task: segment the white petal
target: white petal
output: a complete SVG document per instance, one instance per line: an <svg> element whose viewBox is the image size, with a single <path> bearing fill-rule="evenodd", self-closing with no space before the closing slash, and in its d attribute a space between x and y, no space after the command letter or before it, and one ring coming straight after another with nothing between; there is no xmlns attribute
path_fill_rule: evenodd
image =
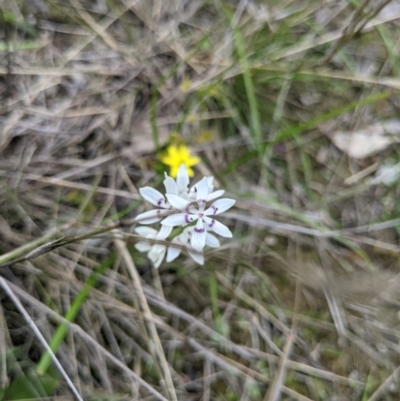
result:
<svg viewBox="0 0 400 401"><path fill-rule="evenodd" d="M199 216L195 215L184 213L180 213L169 216L160 223L163 225L172 226L179 226L186 225L196 220Z"/></svg>
<svg viewBox="0 0 400 401"><path fill-rule="evenodd" d="M187 171L187 170L184 164L181 164L178 170L177 177L176 181L179 193L180 194L188 191L189 181L189 177Z"/></svg>
<svg viewBox="0 0 400 401"><path fill-rule="evenodd" d="M186 209L186 210L188 213L197 215L199 213L198 209L190 204Z"/></svg>
<svg viewBox="0 0 400 401"><path fill-rule="evenodd" d="M167 262L171 262L177 258L180 254L181 253L181 249L177 247L169 246L171 247L168 247L166 260Z"/></svg>
<svg viewBox="0 0 400 401"><path fill-rule="evenodd" d="M185 200L189 202L189 198L190 199L188 194L186 193L188 192L183 192L179 194L180 197Z"/></svg>
<svg viewBox="0 0 400 401"><path fill-rule="evenodd" d="M206 215L211 215L209 216L217 215L224 212L230 208L235 204L236 200L225 198L224 199L220 199L212 203L208 209L203 213Z"/></svg>
<svg viewBox="0 0 400 401"><path fill-rule="evenodd" d="M207 178L208 188L209 186L209 191L212 192L214 187L213 184L214 177L212 176L206 177Z"/></svg>
<svg viewBox="0 0 400 401"><path fill-rule="evenodd" d="M195 262L201 265L205 264L204 263L204 256L202 252L198 252L192 249L188 248L187 251L188 253Z"/></svg>
<svg viewBox="0 0 400 401"><path fill-rule="evenodd" d="M198 182L191 187L189 191L189 198L191 202L195 201L196 199L197 194L198 186L200 182L199 180ZM210 193L212 190L212 185L209 184L209 191ZM209 179L212 178L213 180L213 177L207 177L208 183L209 183Z"/></svg>
<svg viewBox="0 0 400 401"><path fill-rule="evenodd" d="M158 234L157 230L154 229L149 227L144 226L140 226L135 228L134 232L140 235L141 236L148 238L156 238L157 234Z"/></svg>
<svg viewBox="0 0 400 401"><path fill-rule="evenodd" d="M157 222L163 218L163 217L169 213L169 211L165 209L164 210L156 209L158 210L153 210L137 215L135 219L138 222L142 224L151 224Z"/></svg>
<svg viewBox="0 0 400 401"><path fill-rule="evenodd" d="M202 219L198 219L198 220L192 234L191 239L191 245L195 251L201 251L204 247L206 238L206 233Z"/></svg>
<svg viewBox="0 0 400 401"><path fill-rule="evenodd" d="M173 226L170 226L162 225L160 230L156 238L159 240L163 240L167 238L170 234L173 228Z"/></svg>
<svg viewBox="0 0 400 401"><path fill-rule="evenodd" d="M139 189L139 191L143 198L145 199L154 205L160 207L166 208L167 206L165 201L165 197L158 191L155 189L151 187L144 187Z"/></svg>
<svg viewBox="0 0 400 401"><path fill-rule="evenodd" d="M216 233L224 237L231 238L232 234L228 227L217 221L208 217L204 216L203 219L207 224L209 229L213 230Z"/></svg>
<svg viewBox="0 0 400 401"><path fill-rule="evenodd" d="M135 244L135 248L140 252L148 252L150 249L152 245L150 242L142 241L140 241Z"/></svg>
<svg viewBox="0 0 400 401"><path fill-rule="evenodd" d="M206 241L205 243L206 245L211 247L216 248L220 247L220 243L217 237L212 234L207 232L206 235Z"/></svg>
<svg viewBox="0 0 400 401"><path fill-rule="evenodd" d="M153 262L155 268L158 268L161 264L166 252L166 246L158 244L154 244L156 245L153 245L149 253L148 254L149 259Z"/></svg>
<svg viewBox="0 0 400 401"><path fill-rule="evenodd" d="M204 177L199 183L197 186L197 188L196 199L198 203L201 202L204 204L206 201L209 194L209 189L208 182L206 177Z"/></svg>
<svg viewBox="0 0 400 401"><path fill-rule="evenodd" d="M197 187L199 183L199 181L197 182L190 188L189 193L192 194L194 193L195 194L197 190Z"/></svg>
<svg viewBox="0 0 400 401"><path fill-rule="evenodd" d="M187 240L192 233L194 228L193 226L191 226L184 228L184 229L180 235L181 236L179 236L182 242L186 243ZM185 238L185 240L182 239Z"/></svg>
<svg viewBox="0 0 400 401"><path fill-rule="evenodd" d="M172 242L176 242L175 241L179 244L186 246L188 245L189 236L189 232L193 231L193 228L195 227L188 227L183 230L181 234L174 238Z"/></svg>
<svg viewBox="0 0 400 401"><path fill-rule="evenodd" d="M225 191L223 190L218 190L216 191L215 191L209 194L207 198L207 201L211 201L223 195Z"/></svg>
<svg viewBox="0 0 400 401"><path fill-rule="evenodd" d="M170 204L175 208L179 210L185 210L190 204L190 202L186 200L179 196L171 194L166 194L166 196Z"/></svg>
<svg viewBox="0 0 400 401"><path fill-rule="evenodd" d="M164 185L166 190L166 194L171 194L178 195L178 187L174 179L173 179L166 174L165 176L165 180L163 182Z"/></svg>

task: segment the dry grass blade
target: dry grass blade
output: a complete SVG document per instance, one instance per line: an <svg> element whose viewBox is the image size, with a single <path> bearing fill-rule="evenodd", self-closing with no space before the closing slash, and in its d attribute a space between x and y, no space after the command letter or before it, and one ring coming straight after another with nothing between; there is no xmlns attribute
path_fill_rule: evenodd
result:
<svg viewBox="0 0 400 401"><path fill-rule="evenodd" d="M234 289L229 281L219 273L215 273L218 279L225 287L233 292L235 296L241 299L259 313L259 314L267 319L286 335L290 335L290 329L285 325L271 313L258 302L254 299L253 299L247 294L239 288Z"/></svg>
<svg viewBox="0 0 400 401"><path fill-rule="evenodd" d="M74 396L78 401L83 401L83 399L61 364L49 346L46 340L21 303L4 279L0 276L0 285L4 291L14 304L23 317L30 328L38 339L42 345L51 356L53 362L61 374Z"/></svg>
<svg viewBox="0 0 400 401"><path fill-rule="evenodd" d="M45 177L39 176L32 174L27 174L26 178L44 183L61 186L74 189L81 189L85 191L92 191L92 185L85 184L67 181L62 179L49 177ZM97 187L96 192L108 195L118 196L134 200L140 199L139 196L127 191L115 190L107 188Z"/></svg>
<svg viewBox="0 0 400 401"><path fill-rule="evenodd" d="M368 401L377 401L383 398L388 391L390 390L390 386L395 382L396 384L400 378L400 367L397 367L393 372L382 384L368 399Z"/></svg>
<svg viewBox="0 0 400 401"><path fill-rule="evenodd" d="M6 323L4 317L3 309L0 303L0 365L1 363L0 372L0 388L2 389L6 388L9 383L9 380L7 372L7 367L6 352L7 348L6 339Z"/></svg>
<svg viewBox="0 0 400 401"><path fill-rule="evenodd" d="M145 388L156 399L162 401L167 401L167 399L139 376L125 365L127 364L120 361L103 347L79 326L70 322L48 307L38 301L27 293L16 286L8 283L10 288L22 298L24 299L39 311L44 311L58 322L67 324L71 328L73 332L80 336L83 340L95 348L116 366L117 366L125 373L135 381Z"/></svg>
<svg viewBox="0 0 400 401"><path fill-rule="evenodd" d="M163 386L169 399L173 401L178 399L177 398L170 371L158 333L152 317L152 314L147 302L145 295L142 288L140 277L124 242L118 236L118 232L114 231L117 238L113 239L116 247L120 253L131 277L135 289L136 303L143 316L148 332L148 347L161 376Z"/></svg>
<svg viewBox="0 0 400 401"><path fill-rule="evenodd" d="M58 235L72 226L76 222L72 222L63 226L50 232L42 237L24 245L10 252L4 254L0 256L0 265L1 265L11 260L15 259L24 254L28 252L34 252L34 250L40 248L42 244L48 241Z"/></svg>
<svg viewBox="0 0 400 401"><path fill-rule="evenodd" d="M292 330L287 337L286 343L279 361L278 369L270 385L267 393L263 401L277 401L280 399L283 385L284 384L287 367L287 360L288 360L293 347L293 343L296 333Z"/></svg>

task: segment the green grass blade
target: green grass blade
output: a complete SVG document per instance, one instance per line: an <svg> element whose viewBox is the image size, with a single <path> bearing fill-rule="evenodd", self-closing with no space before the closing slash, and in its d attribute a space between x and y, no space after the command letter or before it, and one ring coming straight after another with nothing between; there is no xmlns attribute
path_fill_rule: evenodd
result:
<svg viewBox="0 0 400 401"><path fill-rule="evenodd" d="M245 45L241 31L235 22L233 17L229 17L231 26L233 32L234 40L240 63L243 76L246 94L249 104L250 111L251 127L250 131L253 137L254 145L258 151L261 159L263 154L262 144L262 134L259 111L259 107L255 91L247 58Z"/></svg>
<svg viewBox="0 0 400 401"><path fill-rule="evenodd" d="M113 263L115 259L115 255L111 254L96 270L89 278L83 289L82 289L73 302L70 308L65 315L65 319L70 322L74 321L82 306L90 292L97 282L99 275L103 274ZM69 329L68 324L62 323L56 331L49 345L53 352L56 353L63 341ZM44 353L37 366L36 369L37 374L41 375L46 372L51 362L51 356L48 352Z"/></svg>
<svg viewBox="0 0 400 401"><path fill-rule="evenodd" d="M265 146L268 147L287 139L291 139L305 130L313 128L319 124L323 122L327 121L344 113L352 110L358 107L367 105L372 104L381 100L385 99L393 93L390 91L386 91L375 94L366 97L362 99L348 104L342 107L337 108L327 113L322 114L313 119L306 122L295 125L290 126L277 133L273 141L268 142Z"/></svg>

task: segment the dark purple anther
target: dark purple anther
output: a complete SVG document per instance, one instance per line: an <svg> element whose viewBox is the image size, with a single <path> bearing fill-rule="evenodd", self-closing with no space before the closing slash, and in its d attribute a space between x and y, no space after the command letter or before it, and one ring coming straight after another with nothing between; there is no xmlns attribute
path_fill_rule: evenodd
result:
<svg viewBox="0 0 400 401"><path fill-rule="evenodd" d="M162 198L157 201L157 205L159 206L164 202L166 201L164 200L166 199Z"/></svg>
<svg viewBox="0 0 400 401"><path fill-rule="evenodd" d="M211 224L209 224L209 227L212 228L215 224L215 220L212 220Z"/></svg>

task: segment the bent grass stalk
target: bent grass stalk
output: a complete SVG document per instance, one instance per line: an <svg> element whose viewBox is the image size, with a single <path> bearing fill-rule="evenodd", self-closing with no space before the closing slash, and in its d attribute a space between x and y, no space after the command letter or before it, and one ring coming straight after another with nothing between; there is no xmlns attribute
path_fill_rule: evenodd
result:
<svg viewBox="0 0 400 401"><path fill-rule="evenodd" d="M68 322L73 322L80 310L83 304L90 293L91 289L96 285L99 275L101 275L111 266L115 259L115 255L113 252L92 274L89 278L83 289L79 293L73 302L65 317ZM57 329L49 345L54 354L56 353L64 340L69 328L66 323L62 323ZM43 375L47 370L52 360L51 355L46 351L42 356L36 368L37 375Z"/></svg>

